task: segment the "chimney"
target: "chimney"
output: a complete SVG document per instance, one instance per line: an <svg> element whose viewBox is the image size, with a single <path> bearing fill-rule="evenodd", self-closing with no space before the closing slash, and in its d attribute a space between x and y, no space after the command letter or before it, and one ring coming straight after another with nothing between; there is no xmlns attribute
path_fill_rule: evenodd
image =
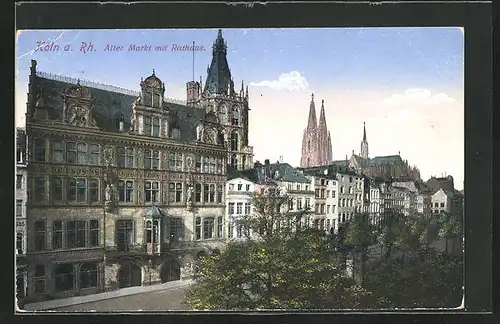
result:
<svg viewBox="0 0 500 324"><path fill-rule="evenodd" d="M270 163L269 159L265 159L265 161L264 161L266 166L270 164Z"/></svg>

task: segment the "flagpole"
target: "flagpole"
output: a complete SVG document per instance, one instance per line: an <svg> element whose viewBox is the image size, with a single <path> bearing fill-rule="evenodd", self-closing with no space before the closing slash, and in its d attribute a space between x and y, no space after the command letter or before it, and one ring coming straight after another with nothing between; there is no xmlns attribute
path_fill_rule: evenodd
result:
<svg viewBox="0 0 500 324"><path fill-rule="evenodd" d="M192 81L194 82L195 66L195 41L193 41L193 61L192 76Z"/></svg>

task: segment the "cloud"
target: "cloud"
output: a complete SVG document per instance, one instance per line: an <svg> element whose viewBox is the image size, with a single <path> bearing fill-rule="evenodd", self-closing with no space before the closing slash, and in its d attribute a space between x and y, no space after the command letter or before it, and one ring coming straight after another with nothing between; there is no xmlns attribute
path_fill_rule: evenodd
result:
<svg viewBox="0 0 500 324"><path fill-rule="evenodd" d="M250 83L250 86L263 87L268 87L277 90L289 90L287 91L304 90L310 87L305 77L301 76L300 72L293 71L289 73L282 73L278 78L278 80L268 81L254 82Z"/></svg>
<svg viewBox="0 0 500 324"><path fill-rule="evenodd" d="M404 93L391 95L391 96L382 100L383 103L390 105L398 105L411 103L428 104L434 104L449 103L454 102L457 100L444 93L440 93L432 94L431 90L425 89L407 89Z"/></svg>

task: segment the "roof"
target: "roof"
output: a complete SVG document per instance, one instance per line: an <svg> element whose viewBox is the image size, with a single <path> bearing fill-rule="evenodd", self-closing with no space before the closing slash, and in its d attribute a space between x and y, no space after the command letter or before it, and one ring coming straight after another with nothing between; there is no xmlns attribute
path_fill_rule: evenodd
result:
<svg viewBox="0 0 500 324"><path fill-rule="evenodd" d="M388 165L399 164L403 164L403 161L399 155L392 155L388 156L380 156L369 159L369 164L372 165Z"/></svg>
<svg viewBox="0 0 500 324"><path fill-rule="evenodd" d="M275 163L274 164L260 165L254 166L254 168L247 170L235 171L239 176L244 177L255 183L260 184L275 184L278 182L280 182L310 183L310 180L297 168L292 167L289 163Z"/></svg>
<svg viewBox="0 0 500 324"><path fill-rule="evenodd" d="M84 87L89 93L94 105L92 115L96 123L97 127L107 132L119 132L119 119L124 121L125 129L130 129L130 122L132 114L132 106L138 97L125 93L111 90L107 90L91 87ZM180 131L180 141L185 142L196 140L196 125L205 117L205 112L198 108L171 102L164 101L163 105L164 109L168 109L171 116L171 123L176 123ZM37 75L36 80L36 84L40 90L50 119L62 119L63 99L61 95L71 88L74 88L74 83L70 83L71 78L65 78L68 82Z"/></svg>
<svg viewBox="0 0 500 324"><path fill-rule="evenodd" d="M452 176L448 176L446 177L432 177L426 182L426 186L433 192L436 192L441 188L445 189L451 192L455 190L454 187L453 177Z"/></svg>

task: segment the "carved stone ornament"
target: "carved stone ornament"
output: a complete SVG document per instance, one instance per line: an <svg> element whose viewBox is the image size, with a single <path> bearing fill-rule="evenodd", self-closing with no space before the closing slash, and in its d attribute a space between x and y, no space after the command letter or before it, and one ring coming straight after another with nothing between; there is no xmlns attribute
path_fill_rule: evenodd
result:
<svg viewBox="0 0 500 324"><path fill-rule="evenodd" d="M115 152L114 147L110 146L106 146L103 151L103 154L105 165L113 165L115 162Z"/></svg>
<svg viewBox="0 0 500 324"><path fill-rule="evenodd" d="M198 141L202 141L203 133L203 126L201 123L197 125L196 129L197 139Z"/></svg>
<svg viewBox="0 0 500 324"><path fill-rule="evenodd" d="M96 126L95 122L91 116L89 107L85 107L81 105L77 104L72 104L68 106L66 115L67 117L67 122L72 125L82 127L94 127Z"/></svg>
<svg viewBox="0 0 500 324"><path fill-rule="evenodd" d="M203 142L209 144L216 144L216 139L215 132L212 130L205 130L203 135Z"/></svg>

